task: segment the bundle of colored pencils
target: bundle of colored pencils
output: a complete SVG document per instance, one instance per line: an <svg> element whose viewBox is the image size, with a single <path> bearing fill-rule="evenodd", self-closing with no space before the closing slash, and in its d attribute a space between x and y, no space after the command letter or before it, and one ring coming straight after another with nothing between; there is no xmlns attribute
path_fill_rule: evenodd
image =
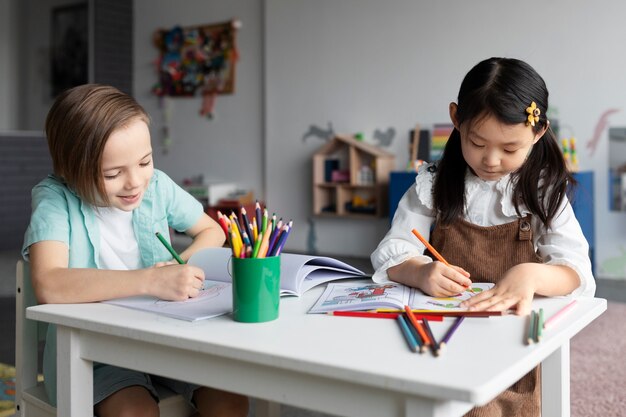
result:
<svg viewBox="0 0 626 417"><path fill-rule="evenodd" d="M542 337L544 326L544 313L543 308L540 308L539 311L532 310L530 316L528 326L528 333L527 342L528 344L539 343Z"/></svg>
<svg viewBox="0 0 626 417"><path fill-rule="evenodd" d="M576 300L572 300L548 319L544 321L544 313L542 308L537 311L533 310L530 315L528 324L527 341L528 344L539 343L541 340L543 335L543 331L548 329L561 319L576 306L577 302Z"/></svg>
<svg viewBox="0 0 626 417"><path fill-rule="evenodd" d="M441 341L437 342L432 332L428 319L423 315L420 321L409 307L405 305L405 314L399 314L396 319L404 336L407 343L412 351L422 353L427 350L431 350L434 355L439 356L454 333L463 321L466 316L460 316L456 318L454 323L448 330Z"/></svg>
<svg viewBox="0 0 626 417"><path fill-rule="evenodd" d="M277 221L276 214L269 218L267 208L261 209L260 203L257 201L255 207L255 212L251 222L245 207L241 207L239 217L234 211L228 216L217 211L218 222L225 234L234 256L240 258L260 258L280 255L293 226L293 221L284 224L282 218Z"/></svg>

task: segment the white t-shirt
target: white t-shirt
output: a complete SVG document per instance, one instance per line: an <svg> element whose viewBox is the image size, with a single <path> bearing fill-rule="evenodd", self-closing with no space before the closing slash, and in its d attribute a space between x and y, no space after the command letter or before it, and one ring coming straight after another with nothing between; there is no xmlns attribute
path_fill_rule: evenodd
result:
<svg viewBox="0 0 626 417"><path fill-rule="evenodd" d="M124 211L114 207L99 207L95 211L100 233L100 250L99 257L100 263L103 269L119 270L133 270L141 268L140 254L137 241L132 224L132 211Z"/></svg>

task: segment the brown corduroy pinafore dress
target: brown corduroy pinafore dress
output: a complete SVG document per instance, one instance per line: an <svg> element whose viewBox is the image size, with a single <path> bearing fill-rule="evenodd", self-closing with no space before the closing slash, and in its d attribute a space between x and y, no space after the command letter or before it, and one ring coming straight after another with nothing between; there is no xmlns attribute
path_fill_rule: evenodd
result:
<svg viewBox="0 0 626 417"><path fill-rule="evenodd" d="M482 227L461 220L446 226L437 225L434 229L430 240L432 244L450 264L460 266L469 272L473 282L487 282L496 283L508 269L520 263L535 262L542 262L534 249L530 219L532 216L528 215L513 222L495 226ZM540 370L539 365L486 405L472 409L465 417L539 417L541 408Z"/></svg>

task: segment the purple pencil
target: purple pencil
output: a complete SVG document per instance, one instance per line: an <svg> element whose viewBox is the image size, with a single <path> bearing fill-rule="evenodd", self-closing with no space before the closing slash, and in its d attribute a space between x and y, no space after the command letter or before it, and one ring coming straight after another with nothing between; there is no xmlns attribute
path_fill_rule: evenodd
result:
<svg viewBox="0 0 626 417"><path fill-rule="evenodd" d="M282 229L282 220L283 219L279 220L277 225L273 228L272 234L270 236L270 241L268 246L268 250L267 252L268 256L273 256L272 253L276 244ZM273 221L273 223L275 219L275 215Z"/></svg>
<svg viewBox="0 0 626 417"><path fill-rule="evenodd" d="M440 355L446 344L447 344L454 333L458 328L463 321L465 317L466 316L459 316L448 330L440 342L437 348L436 352L437 356Z"/></svg>
<svg viewBox="0 0 626 417"><path fill-rule="evenodd" d="M283 232L280 237L279 240L276 245L275 255L277 256L280 254L293 227L293 221L290 221L285 227Z"/></svg>

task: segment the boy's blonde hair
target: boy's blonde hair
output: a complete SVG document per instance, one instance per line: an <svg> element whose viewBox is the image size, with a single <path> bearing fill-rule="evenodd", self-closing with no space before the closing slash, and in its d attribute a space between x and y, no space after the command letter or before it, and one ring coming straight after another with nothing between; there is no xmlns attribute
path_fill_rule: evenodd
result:
<svg viewBox="0 0 626 417"><path fill-rule="evenodd" d="M55 174L63 179L77 194L84 201L93 205L108 205L101 168L103 151L108 138L115 130L125 127L132 121L138 119L149 125L149 117L145 110L130 96L111 86L92 84L85 84L65 91L57 97L46 118L45 129Z"/></svg>

